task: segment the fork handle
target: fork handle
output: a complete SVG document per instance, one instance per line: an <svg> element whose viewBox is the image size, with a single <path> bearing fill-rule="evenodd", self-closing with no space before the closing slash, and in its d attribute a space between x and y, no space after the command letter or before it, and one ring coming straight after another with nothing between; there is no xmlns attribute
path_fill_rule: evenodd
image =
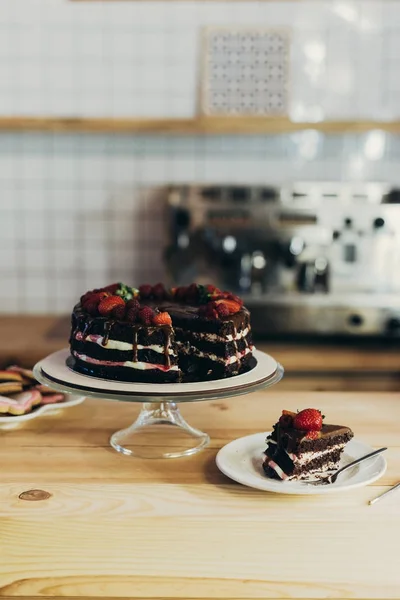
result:
<svg viewBox="0 0 400 600"><path fill-rule="evenodd" d="M387 448L383 447L357 459L346 465L340 469L334 474L335 480L336 481L337 476L341 474L347 470L348 469L352 467L381 453L387 450Z"/></svg>

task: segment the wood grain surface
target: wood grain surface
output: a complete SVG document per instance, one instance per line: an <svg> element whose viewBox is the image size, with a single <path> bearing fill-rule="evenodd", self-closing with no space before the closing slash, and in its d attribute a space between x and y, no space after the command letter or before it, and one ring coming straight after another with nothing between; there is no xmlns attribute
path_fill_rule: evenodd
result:
<svg viewBox="0 0 400 600"><path fill-rule="evenodd" d="M181 410L191 424L212 434L211 446L197 456L170 460L147 460L122 457L107 445L112 432L131 423L139 410L135 404L91 400L57 415L34 420L17 429L0 432L0 596L160 598L400 598L399 542L400 536L400 495L395 495L370 508L367 501L400 479L400 399L395 393L288 393L278 388L233 399L184 405ZM318 406L330 421L352 426L358 438L376 447L387 444L388 469L383 478L371 486L329 496L297 497L266 493L240 486L222 475L215 465L215 456L220 446L237 437L270 428L282 408L296 409L307 406Z"/></svg>
<svg viewBox="0 0 400 600"><path fill-rule="evenodd" d="M39 116L35 117L17 116L1 116L0 121L0 131L53 131L58 132L123 133L130 134L134 133L182 135L221 135L237 135L246 134L259 135L289 133L312 129L327 134L360 133L378 129L395 134L400 133L400 121L353 120L345 121L294 122L285 117L210 117L196 116L189 118L92 118Z"/></svg>

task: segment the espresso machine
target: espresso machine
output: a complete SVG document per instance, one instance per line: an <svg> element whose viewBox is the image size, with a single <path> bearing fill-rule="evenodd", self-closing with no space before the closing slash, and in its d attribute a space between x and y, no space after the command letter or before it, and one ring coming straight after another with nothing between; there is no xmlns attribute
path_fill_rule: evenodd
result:
<svg viewBox="0 0 400 600"><path fill-rule="evenodd" d="M165 253L165 261L171 283L182 285L193 281L210 282L223 289L229 289L241 295L252 313L253 329L259 335L310 335L400 337L400 190L381 183L298 182L280 186L183 185L170 187L166 194L168 215L169 243Z"/></svg>

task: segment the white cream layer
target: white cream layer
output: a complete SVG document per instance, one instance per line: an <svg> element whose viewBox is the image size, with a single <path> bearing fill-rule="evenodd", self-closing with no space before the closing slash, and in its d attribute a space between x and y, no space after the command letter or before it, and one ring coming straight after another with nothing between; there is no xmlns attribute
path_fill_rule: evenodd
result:
<svg viewBox="0 0 400 600"><path fill-rule="evenodd" d="M336 451L341 450L345 447L346 444L339 444L322 451L316 452L303 452L299 458L295 455L291 455L291 457L294 456L294 459L292 458L297 465L304 466L312 460L325 456Z"/></svg>
<svg viewBox="0 0 400 600"><path fill-rule="evenodd" d="M97 335L85 335L85 341L95 343L101 346L105 349L125 351L133 351L133 343L129 343L121 341L113 340L109 339L105 345L103 345L104 337ZM138 344L137 347L138 350L144 350L148 349L161 354L164 354L164 346L160 345L150 345L146 346ZM79 341L83 341L83 336L82 332L78 332L74 338ZM168 349L169 354L174 354L172 349Z"/></svg>
<svg viewBox="0 0 400 600"><path fill-rule="evenodd" d="M219 362L228 365L233 364L241 359L249 353L253 351L255 347L247 347L244 351L230 357L226 359L211 353L206 353L197 349L193 346L189 345L185 342L181 342L177 341L176 344L178 345L180 352L193 355L202 358L207 358L215 362Z"/></svg>
<svg viewBox="0 0 400 600"><path fill-rule="evenodd" d="M144 370L157 369L166 372L171 371L178 371L179 369L178 365L167 367L163 365L144 362L135 362L129 361L121 362L107 361L95 359L86 355L73 351L73 355L79 359L85 362L98 365L116 367L120 366L140 370Z"/></svg>

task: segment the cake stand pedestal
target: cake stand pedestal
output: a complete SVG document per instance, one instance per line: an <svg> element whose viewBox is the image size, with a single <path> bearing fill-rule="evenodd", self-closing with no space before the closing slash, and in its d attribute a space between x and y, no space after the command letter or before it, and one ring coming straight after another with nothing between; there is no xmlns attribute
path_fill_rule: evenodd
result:
<svg viewBox="0 0 400 600"><path fill-rule="evenodd" d="M109 400L142 403L142 409L136 421L129 427L116 432L110 437L110 444L117 451L125 455L146 458L175 458L195 454L207 446L210 440L209 435L189 425L181 415L178 404L182 402L192 402L227 398L250 393L273 385L280 381L283 375L283 367L267 354L254 350L254 356L257 362L256 366L249 372L230 378L205 382L158 384L120 382L87 376L73 370L74 360L67 349L53 353L35 365L34 374L38 381L60 391Z"/></svg>

